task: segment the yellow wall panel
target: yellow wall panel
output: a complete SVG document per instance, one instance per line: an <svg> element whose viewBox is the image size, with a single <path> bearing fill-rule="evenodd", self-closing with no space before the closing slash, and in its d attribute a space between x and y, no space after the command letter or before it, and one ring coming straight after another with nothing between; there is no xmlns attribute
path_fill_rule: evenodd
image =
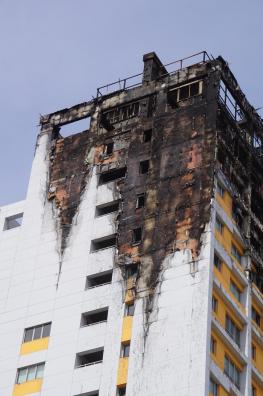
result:
<svg viewBox="0 0 263 396"><path fill-rule="evenodd" d="M21 347L20 351L20 355L23 355L35 352L49 348L48 347L49 341L49 337L44 337L46 338L42 338L28 342L22 344Z"/></svg>
<svg viewBox="0 0 263 396"><path fill-rule="evenodd" d="M233 310L227 305L218 293L214 290L213 293L214 297L217 299L218 303L217 312L215 313L213 312L214 315L224 329L225 327L225 323L226 313L227 313L241 330L243 328L243 324L241 323L239 319L235 314Z"/></svg>
<svg viewBox="0 0 263 396"><path fill-rule="evenodd" d="M121 341L123 343L124 343L131 340L132 330L133 316L127 316L123 318L122 334Z"/></svg>
<svg viewBox="0 0 263 396"><path fill-rule="evenodd" d="M229 217L232 218L232 198L230 194L226 191L225 190L224 197L221 197L217 192L216 196L216 200L219 204L224 210Z"/></svg>
<svg viewBox="0 0 263 396"><path fill-rule="evenodd" d="M243 366L240 362L232 353L219 336L213 331L212 330L212 335L213 337L216 341L216 350L215 354L211 354L211 356L213 360L222 371L224 371L224 359L225 353L229 356L236 365L241 372L243 370Z"/></svg>
<svg viewBox="0 0 263 396"><path fill-rule="evenodd" d="M39 379L30 381L20 384L15 384L13 392L13 396L22 396L27 395L32 393L36 393L41 391L42 383L42 379Z"/></svg>
<svg viewBox="0 0 263 396"><path fill-rule="evenodd" d="M261 345L253 338L252 342L253 344L256 348L256 357L254 361L253 359L253 363L254 365L261 373L263 376L263 349Z"/></svg>
<svg viewBox="0 0 263 396"><path fill-rule="evenodd" d="M127 383L128 367L129 360L128 357L124 357L126 358L120 358L119 361L119 365L117 379L117 386L119 387L123 386Z"/></svg>
<svg viewBox="0 0 263 396"><path fill-rule="evenodd" d="M252 380L252 384L255 389L256 387L256 396L263 396L263 389L253 378Z"/></svg>

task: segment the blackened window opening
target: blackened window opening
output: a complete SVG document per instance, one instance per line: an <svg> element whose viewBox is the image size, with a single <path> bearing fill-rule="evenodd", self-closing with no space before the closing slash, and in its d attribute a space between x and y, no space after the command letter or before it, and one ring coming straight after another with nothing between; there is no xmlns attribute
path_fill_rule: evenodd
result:
<svg viewBox="0 0 263 396"><path fill-rule="evenodd" d="M143 192L142 194L138 194L137 196L136 207L138 209L144 207L145 203L145 195Z"/></svg>
<svg viewBox="0 0 263 396"><path fill-rule="evenodd" d="M133 244L137 244L141 242L142 238L142 228L140 227L133 230L133 237L132 242Z"/></svg>
<svg viewBox="0 0 263 396"><path fill-rule="evenodd" d="M105 203L107 204L100 205L96 207L96 216L100 216L116 212L119 208L119 201L112 201L114 202Z"/></svg>
<svg viewBox="0 0 263 396"><path fill-rule="evenodd" d="M150 142L152 138L152 129L147 129L149 130L145 130L143 133L143 140L146 144L146 142Z"/></svg>
<svg viewBox="0 0 263 396"><path fill-rule="evenodd" d="M145 161L140 161L140 174L147 174L149 170L149 160L143 160Z"/></svg>
<svg viewBox="0 0 263 396"><path fill-rule="evenodd" d="M126 167L121 168L117 169L116 169L103 173L100 174L99 183L100 185L103 184L117 180L122 178L125 177L126 171Z"/></svg>
<svg viewBox="0 0 263 396"><path fill-rule="evenodd" d="M112 271L108 271L104 272L92 275L87 277L86 284L86 289L100 286L111 283L112 279Z"/></svg>

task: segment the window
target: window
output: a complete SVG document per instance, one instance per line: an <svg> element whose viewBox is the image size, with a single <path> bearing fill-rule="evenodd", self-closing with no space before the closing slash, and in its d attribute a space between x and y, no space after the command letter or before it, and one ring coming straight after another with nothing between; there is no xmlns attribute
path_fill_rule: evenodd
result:
<svg viewBox="0 0 263 396"><path fill-rule="evenodd" d="M231 253L236 260L240 263L241 263L241 255L238 250L237 248L233 243L231 246Z"/></svg>
<svg viewBox="0 0 263 396"><path fill-rule="evenodd" d="M223 198L225 193L225 189L223 187L220 183L217 183L217 193Z"/></svg>
<svg viewBox="0 0 263 396"><path fill-rule="evenodd" d="M51 323L52 322L25 329L23 343L30 342L30 341L42 338L49 337L51 328Z"/></svg>
<svg viewBox="0 0 263 396"><path fill-rule="evenodd" d="M213 312L214 312L216 313L218 309L218 301L213 295L212 297L212 308Z"/></svg>
<svg viewBox="0 0 263 396"><path fill-rule="evenodd" d="M260 328L261 324L261 318L259 313L252 307L252 319Z"/></svg>
<svg viewBox="0 0 263 396"><path fill-rule="evenodd" d="M209 394L210 392L212 396L217 396L219 395L218 390L218 385L211 377L210 379L209 390Z"/></svg>
<svg viewBox="0 0 263 396"><path fill-rule="evenodd" d="M135 229L134 228L133 233L132 244L139 244L141 242L142 238L142 228L140 227Z"/></svg>
<svg viewBox="0 0 263 396"><path fill-rule="evenodd" d="M118 211L119 207L119 201L111 201L113 202L108 202L108 203L96 206L96 215L97 217L109 214Z"/></svg>
<svg viewBox="0 0 263 396"><path fill-rule="evenodd" d="M241 372L240 371L232 360L226 355L225 354L224 363L224 372L229 378L238 388L239 390L240 386L240 376Z"/></svg>
<svg viewBox="0 0 263 396"><path fill-rule="evenodd" d="M219 218L217 216L216 219L215 226L217 231L221 234L223 233L223 224Z"/></svg>
<svg viewBox="0 0 263 396"><path fill-rule="evenodd" d="M257 392L256 388L252 385L252 396L257 396Z"/></svg>
<svg viewBox="0 0 263 396"><path fill-rule="evenodd" d="M84 352L79 353L76 355L75 368L79 368L85 366L93 364L97 364L102 362L103 360L103 354L104 350L102 347L96 349Z"/></svg>
<svg viewBox="0 0 263 396"><path fill-rule="evenodd" d="M189 99L187 98L193 97L202 93L203 87L202 81L196 81L198 82L193 82L189 84L179 87L170 89L168 93L168 100L171 106L175 106L178 101Z"/></svg>
<svg viewBox="0 0 263 396"><path fill-rule="evenodd" d="M252 344L251 355L252 353L252 358L255 362L256 358L256 349L255 345Z"/></svg>
<svg viewBox="0 0 263 396"><path fill-rule="evenodd" d="M150 142L152 138L152 129L147 129L149 130L145 130L143 133L143 142Z"/></svg>
<svg viewBox="0 0 263 396"><path fill-rule="evenodd" d="M91 252L93 252L101 250L108 248L115 247L117 242L116 238L116 234L115 234L104 237L96 239L92 241L91 242Z"/></svg>
<svg viewBox="0 0 263 396"><path fill-rule="evenodd" d="M226 316L225 325L225 329L226 331L235 342L239 347L240 345L240 330L231 318L227 315Z"/></svg>
<svg viewBox="0 0 263 396"><path fill-rule="evenodd" d="M88 276L86 279L86 289L90 289L91 288L100 286L111 283L112 279L112 270L108 271L103 272Z"/></svg>
<svg viewBox="0 0 263 396"><path fill-rule="evenodd" d="M139 168L140 174L147 174L149 170L149 160L143 160L145 161L140 161Z"/></svg>
<svg viewBox="0 0 263 396"><path fill-rule="evenodd" d="M216 270L221 271L222 267L222 262L218 255L216 254L214 254L214 266L218 269Z"/></svg>
<svg viewBox="0 0 263 396"><path fill-rule="evenodd" d="M126 394L126 386L122 387L117 388L117 396L125 396Z"/></svg>
<svg viewBox="0 0 263 396"><path fill-rule="evenodd" d="M39 379L43 378L44 369L45 363L39 363L37 364L21 368L18 369L17 374L16 383L19 384L25 383L25 382L37 379Z"/></svg>
<svg viewBox="0 0 263 396"><path fill-rule="evenodd" d="M112 124L124 121L134 117L138 115L139 111L139 102L134 102L128 104L103 113L102 118L104 122L106 121L110 124Z"/></svg>
<svg viewBox="0 0 263 396"><path fill-rule="evenodd" d="M121 347L121 356L122 358L129 357L130 351L130 343L126 344L122 344Z"/></svg>
<svg viewBox="0 0 263 396"><path fill-rule="evenodd" d="M231 292L240 303L241 301L241 295L242 293L238 286L237 287L236 283L231 280L230 281L230 290Z"/></svg>
<svg viewBox="0 0 263 396"><path fill-rule="evenodd" d="M126 167L121 168L115 169L114 169L100 174L99 183L99 185L108 183L122 178L125 177L126 173Z"/></svg>
<svg viewBox="0 0 263 396"><path fill-rule="evenodd" d="M113 154L114 143L112 142L105 144L104 149L104 154L105 156L109 156Z"/></svg>
<svg viewBox="0 0 263 396"><path fill-rule="evenodd" d="M145 193L140 193L142 194L137 194L136 208L138 209L144 207L145 203Z"/></svg>
<svg viewBox="0 0 263 396"><path fill-rule="evenodd" d="M132 316L134 315L135 307L134 303L130 304L126 304L125 309L125 316Z"/></svg>
<svg viewBox="0 0 263 396"><path fill-rule="evenodd" d="M81 314L81 327L87 326L107 321L108 313L108 307L107 307L100 309Z"/></svg>
<svg viewBox="0 0 263 396"><path fill-rule="evenodd" d="M214 354L216 354L216 347L217 343L215 339L212 337L211 336L210 345L210 352Z"/></svg>
<svg viewBox="0 0 263 396"><path fill-rule="evenodd" d="M128 278L132 276L137 275L138 271L138 263L131 263L133 264L126 265L126 277Z"/></svg>
<svg viewBox="0 0 263 396"><path fill-rule="evenodd" d="M5 218L4 229L2 230L8 230L19 227L22 225L23 215L23 213L21 213Z"/></svg>

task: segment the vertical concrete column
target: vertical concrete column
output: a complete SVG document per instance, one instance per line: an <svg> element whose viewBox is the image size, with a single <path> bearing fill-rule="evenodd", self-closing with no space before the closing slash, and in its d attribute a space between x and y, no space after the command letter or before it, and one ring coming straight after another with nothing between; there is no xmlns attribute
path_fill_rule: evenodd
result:
<svg viewBox="0 0 263 396"><path fill-rule="evenodd" d="M246 356L248 360L248 364L244 370L241 386L243 386L244 392L244 396L251 396L252 388L251 376L252 372L251 367L252 356L251 347L252 338L251 333L251 314L252 294L251 283L248 275L247 279L248 283L246 288L244 292L244 300L245 306L248 322L245 330L244 339L244 344L243 344L245 356ZM248 254L243 257L243 262L244 268L251 268L251 258Z"/></svg>

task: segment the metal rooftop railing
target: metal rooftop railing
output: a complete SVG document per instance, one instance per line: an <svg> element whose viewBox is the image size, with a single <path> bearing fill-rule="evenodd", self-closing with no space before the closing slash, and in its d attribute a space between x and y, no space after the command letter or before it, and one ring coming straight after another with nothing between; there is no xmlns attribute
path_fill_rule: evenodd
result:
<svg viewBox="0 0 263 396"><path fill-rule="evenodd" d="M143 73L139 73L128 77L114 82L97 88L97 98L104 95L107 95L116 91L121 91L133 88L142 84L142 77ZM166 67L167 72L159 77L160 78L170 75L184 68L194 64L203 63L208 60L212 60L213 58L210 54L210 57L206 51L201 51L190 56L171 62L162 66ZM197 58L200 60L193 63L193 58ZM178 67L174 68L175 65L178 65ZM171 72L168 69L172 68Z"/></svg>

